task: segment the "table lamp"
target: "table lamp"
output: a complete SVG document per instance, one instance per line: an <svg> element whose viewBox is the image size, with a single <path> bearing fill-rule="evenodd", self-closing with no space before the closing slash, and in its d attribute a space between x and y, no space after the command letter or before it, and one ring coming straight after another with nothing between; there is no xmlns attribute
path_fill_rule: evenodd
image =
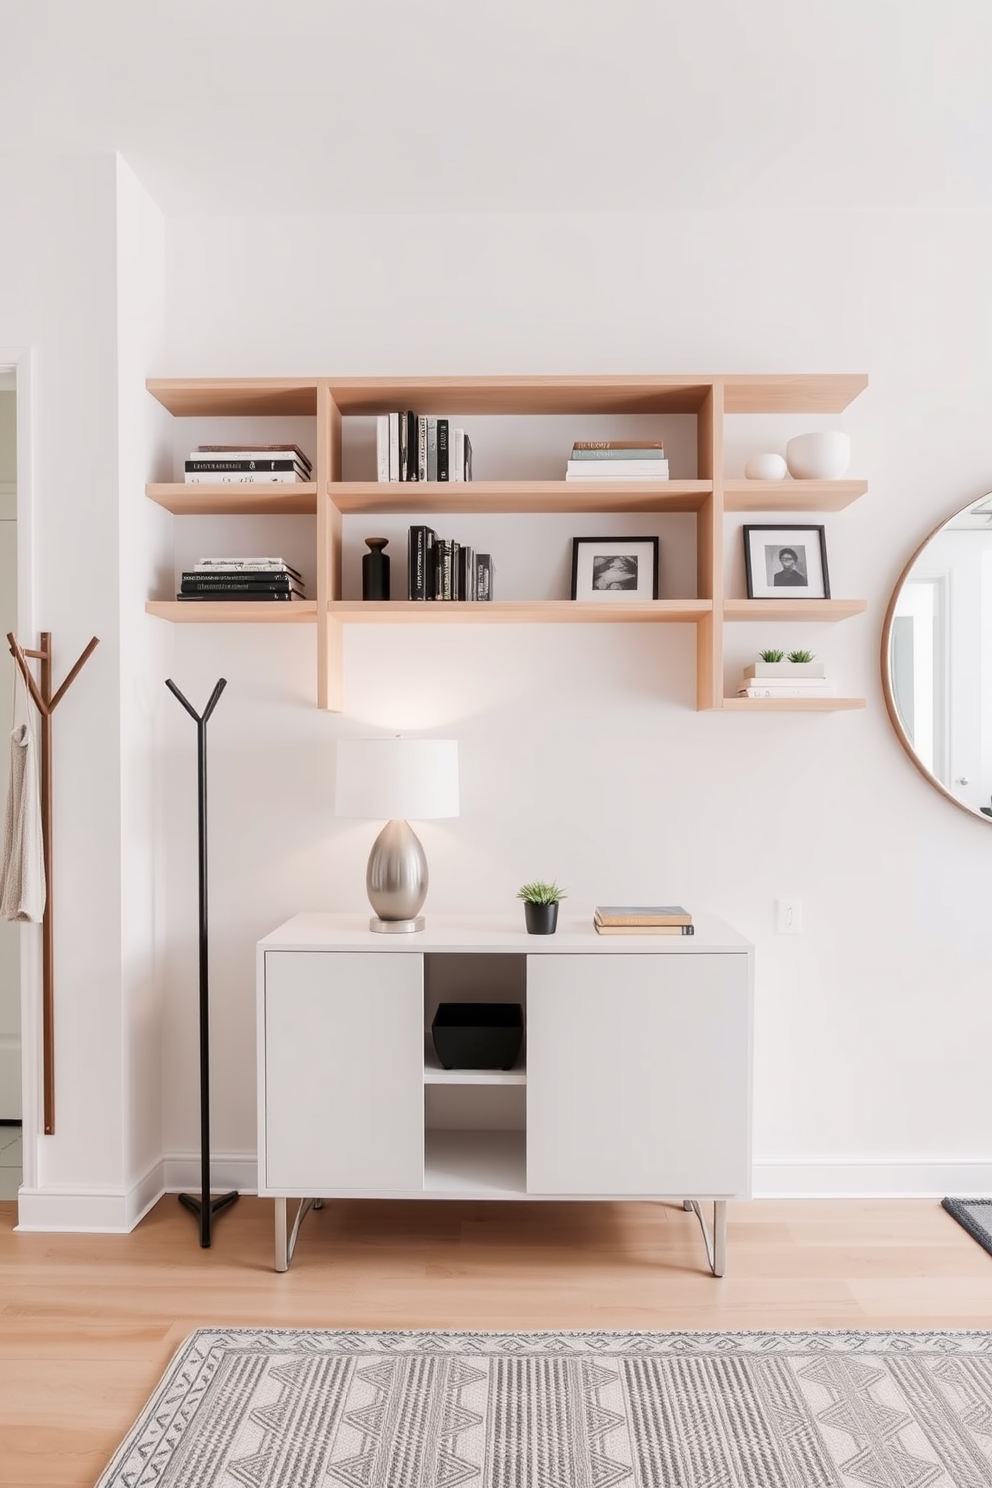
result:
<svg viewBox="0 0 992 1488"><path fill-rule="evenodd" d="M366 873L366 889L375 914L370 921L370 930L382 933L399 933L423 930L425 921L421 911L428 890L428 870L425 850L406 819L432 819L458 816L457 741L444 739L411 739L400 736L391 738L356 738L337 741L335 812L339 816L388 819L372 846Z"/></svg>

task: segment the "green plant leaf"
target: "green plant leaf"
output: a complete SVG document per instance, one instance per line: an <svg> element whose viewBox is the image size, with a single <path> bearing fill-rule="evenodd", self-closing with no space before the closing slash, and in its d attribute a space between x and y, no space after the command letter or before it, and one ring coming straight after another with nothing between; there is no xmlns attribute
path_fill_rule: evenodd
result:
<svg viewBox="0 0 992 1488"><path fill-rule="evenodd" d="M759 652L760 660L770 663L776 663L784 660L784 653L781 649L771 648Z"/></svg>
<svg viewBox="0 0 992 1488"><path fill-rule="evenodd" d="M523 884L518 890L516 897L527 902L538 904L554 904L567 897L564 891L553 881L549 882L538 880Z"/></svg>
<svg viewBox="0 0 992 1488"><path fill-rule="evenodd" d="M806 663L811 662L814 658L814 652L807 650L796 650L788 652L788 661L795 663Z"/></svg>

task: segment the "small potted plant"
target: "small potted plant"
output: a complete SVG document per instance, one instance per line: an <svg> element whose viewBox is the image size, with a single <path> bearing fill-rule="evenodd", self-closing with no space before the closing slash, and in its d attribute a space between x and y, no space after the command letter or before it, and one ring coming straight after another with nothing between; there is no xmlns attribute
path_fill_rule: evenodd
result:
<svg viewBox="0 0 992 1488"><path fill-rule="evenodd" d="M760 661L744 666L744 678L781 677L796 679L800 677L824 677L825 673L824 663L814 661L814 653L807 650L794 650L787 653L778 648L759 651Z"/></svg>
<svg viewBox="0 0 992 1488"><path fill-rule="evenodd" d="M558 909L559 903L567 894L554 883L537 880L523 884L515 896L524 902L525 921L527 932L531 934L553 934L557 928Z"/></svg>

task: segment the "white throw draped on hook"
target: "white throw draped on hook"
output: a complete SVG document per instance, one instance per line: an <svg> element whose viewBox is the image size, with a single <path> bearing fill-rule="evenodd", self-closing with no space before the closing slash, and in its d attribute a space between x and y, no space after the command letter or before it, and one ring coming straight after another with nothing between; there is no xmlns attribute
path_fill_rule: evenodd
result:
<svg viewBox="0 0 992 1488"><path fill-rule="evenodd" d="M27 685L19 666L14 664L13 724L10 739L10 764L2 862L0 866L0 911L7 920L41 922L46 900L46 886L36 744Z"/></svg>

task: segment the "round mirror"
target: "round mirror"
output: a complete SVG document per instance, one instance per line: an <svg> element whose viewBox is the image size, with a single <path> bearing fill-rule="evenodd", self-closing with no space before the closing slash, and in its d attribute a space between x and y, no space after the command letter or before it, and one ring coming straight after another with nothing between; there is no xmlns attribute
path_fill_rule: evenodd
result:
<svg viewBox="0 0 992 1488"><path fill-rule="evenodd" d="M952 802L983 820L992 821L992 497L991 493L960 510L934 530L919 547L902 573L887 609L882 638L882 679L888 713L904 746L921 773Z"/></svg>

